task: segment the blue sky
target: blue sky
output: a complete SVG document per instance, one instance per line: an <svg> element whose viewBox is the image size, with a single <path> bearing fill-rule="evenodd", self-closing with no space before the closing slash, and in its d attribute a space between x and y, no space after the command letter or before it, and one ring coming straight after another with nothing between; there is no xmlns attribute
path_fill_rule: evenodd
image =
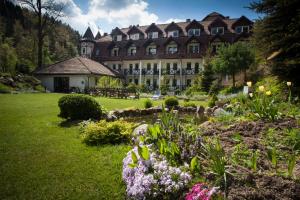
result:
<svg viewBox="0 0 300 200"><path fill-rule="evenodd" d="M115 27L125 27L138 24L143 25L151 24L152 22L157 23L164 23L174 21L183 21L186 19L195 19L200 20L211 12L215 11L232 18L237 18L243 15L251 19L256 19L260 16L246 7L254 0L59 0L67 3L66 17L65 21L82 34L84 32L88 25L90 25L95 35L99 27L100 32L110 32Z"/></svg>

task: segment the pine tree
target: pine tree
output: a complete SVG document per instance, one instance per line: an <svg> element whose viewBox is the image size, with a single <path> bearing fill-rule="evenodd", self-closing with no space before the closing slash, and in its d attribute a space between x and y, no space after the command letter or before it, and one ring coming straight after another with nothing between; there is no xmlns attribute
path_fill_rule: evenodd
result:
<svg viewBox="0 0 300 200"><path fill-rule="evenodd" d="M201 89L206 92L208 93L212 84L212 83L215 79L214 74L213 67L211 62L212 58L211 50L209 49L208 49L204 58L204 68L201 79Z"/></svg>
<svg viewBox="0 0 300 200"><path fill-rule="evenodd" d="M274 74L285 80L293 81L295 85L300 85L300 81L299 77L300 71L300 47L299 43L300 39L300 7L299 0L284 0L280 1L276 0L263 0L249 4L250 8L259 13L263 14L263 18L256 22L254 28L254 38L255 44L265 58L269 58L268 63Z"/></svg>

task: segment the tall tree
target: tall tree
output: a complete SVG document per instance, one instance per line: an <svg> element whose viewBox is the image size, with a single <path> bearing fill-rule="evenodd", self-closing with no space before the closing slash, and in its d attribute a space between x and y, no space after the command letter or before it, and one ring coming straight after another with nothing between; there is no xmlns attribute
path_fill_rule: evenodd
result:
<svg viewBox="0 0 300 200"><path fill-rule="evenodd" d="M37 58L38 62L38 67L42 67L43 63L43 52L44 39L47 34L47 29L51 28L55 23L58 18L62 17L62 12L64 7L64 3L58 3L54 0L18 0L21 4L28 7L33 10L38 19L37 26L37 38L38 54Z"/></svg>
<svg viewBox="0 0 300 200"><path fill-rule="evenodd" d="M259 19L255 24L254 29L254 38L255 44L265 58L269 58L268 63L273 73L282 79L292 81L299 86L300 82L299 76L300 72L300 7L299 0L259 0L261 1L254 2L250 4L250 8L259 13L263 14L263 18Z"/></svg>
<svg viewBox="0 0 300 200"><path fill-rule="evenodd" d="M237 72L243 71L244 73L244 81L246 81L246 71L255 61L255 55L249 44L242 42L238 42L230 45L224 45L219 48L216 56L213 60L213 67L216 72L223 74L227 74L232 75L232 86L235 87L235 83L236 81L235 76Z"/></svg>
<svg viewBox="0 0 300 200"><path fill-rule="evenodd" d="M204 69L201 76L201 89L206 92L208 93L212 84L212 83L215 79L214 74L212 63L212 53L210 48L208 48L207 52L206 50L206 55L204 57Z"/></svg>

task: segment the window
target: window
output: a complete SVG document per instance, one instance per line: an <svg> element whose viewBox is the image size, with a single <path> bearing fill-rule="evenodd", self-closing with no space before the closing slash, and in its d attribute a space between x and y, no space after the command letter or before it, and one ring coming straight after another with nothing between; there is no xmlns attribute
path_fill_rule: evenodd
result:
<svg viewBox="0 0 300 200"><path fill-rule="evenodd" d="M134 40L138 40L139 38L139 33L134 33L136 34L131 34L130 37L130 39Z"/></svg>
<svg viewBox="0 0 300 200"><path fill-rule="evenodd" d="M148 34L148 38L158 38L158 32L149 32Z"/></svg>
<svg viewBox="0 0 300 200"><path fill-rule="evenodd" d="M196 36L200 36L200 29L189 29L188 32L188 36L194 36L192 35Z"/></svg>
<svg viewBox="0 0 300 200"><path fill-rule="evenodd" d="M119 54L119 48L118 47L114 47L112 50L112 56L118 56Z"/></svg>
<svg viewBox="0 0 300 200"><path fill-rule="evenodd" d="M199 53L199 43L190 43L188 46L188 53Z"/></svg>
<svg viewBox="0 0 300 200"><path fill-rule="evenodd" d="M243 32L249 33L249 26L238 26L235 28L235 32L239 34Z"/></svg>
<svg viewBox="0 0 300 200"><path fill-rule="evenodd" d="M121 71L121 66L123 65L119 64L118 65L118 70Z"/></svg>
<svg viewBox="0 0 300 200"><path fill-rule="evenodd" d="M135 70L138 70L139 68L139 64L137 62L135 65Z"/></svg>
<svg viewBox="0 0 300 200"><path fill-rule="evenodd" d="M157 53L156 48L157 47L150 47L149 50L149 55L156 55L156 51Z"/></svg>
<svg viewBox="0 0 300 200"><path fill-rule="evenodd" d="M224 27L214 27L212 28L211 29L211 34L213 35L220 34L224 34Z"/></svg>
<svg viewBox="0 0 300 200"><path fill-rule="evenodd" d="M195 73L198 74L199 72L199 63L195 63Z"/></svg>
<svg viewBox="0 0 300 200"><path fill-rule="evenodd" d="M177 63L173 63L173 70L177 71L178 67L177 69Z"/></svg>
<svg viewBox="0 0 300 200"><path fill-rule="evenodd" d="M86 47L83 47L82 50L82 54L86 54Z"/></svg>
<svg viewBox="0 0 300 200"><path fill-rule="evenodd" d="M157 64L158 63L154 63L153 68L154 72L158 71Z"/></svg>
<svg viewBox="0 0 300 200"><path fill-rule="evenodd" d="M131 46L128 50L128 55L131 56L135 55L136 53L136 47L135 46Z"/></svg>
<svg viewBox="0 0 300 200"><path fill-rule="evenodd" d="M214 43L210 46L212 46L212 51L213 53L217 53L218 48L223 44L219 42L218 43Z"/></svg>
<svg viewBox="0 0 300 200"><path fill-rule="evenodd" d="M191 70L191 62L188 62L187 65L187 70Z"/></svg>
<svg viewBox="0 0 300 200"><path fill-rule="evenodd" d="M146 85L149 86L151 85L151 83L150 79L147 79L146 81Z"/></svg>
<svg viewBox="0 0 300 200"><path fill-rule="evenodd" d="M168 54L172 54L177 53L177 46L171 46L173 47L168 47Z"/></svg>
<svg viewBox="0 0 300 200"><path fill-rule="evenodd" d="M147 63L147 71L151 70L151 64L149 63Z"/></svg>
<svg viewBox="0 0 300 200"><path fill-rule="evenodd" d="M168 33L168 37L178 37L179 35L179 31L177 30L173 30L175 31L169 31Z"/></svg>
<svg viewBox="0 0 300 200"><path fill-rule="evenodd" d="M117 35L117 41L122 41L122 35Z"/></svg>
<svg viewBox="0 0 300 200"><path fill-rule="evenodd" d="M176 87L177 83L177 80L175 79L173 79L172 84L173 87Z"/></svg>
<svg viewBox="0 0 300 200"><path fill-rule="evenodd" d="M114 71L116 69L116 65L114 63L112 67L113 69Z"/></svg>
<svg viewBox="0 0 300 200"><path fill-rule="evenodd" d="M132 79L129 79L128 82L131 83L132 81Z"/></svg>
<svg viewBox="0 0 300 200"><path fill-rule="evenodd" d="M133 70L133 64L129 64L129 73L132 74ZM131 81L130 80L130 82L131 82Z"/></svg>
<svg viewBox="0 0 300 200"><path fill-rule="evenodd" d="M167 63L166 67L168 72L170 71L170 63Z"/></svg>
<svg viewBox="0 0 300 200"><path fill-rule="evenodd" d="M96 49L96 56L100 55L99 54L99 49Z"/></svg>
<svg viewBox="0 0 300 200"><path fill-rule="evenodd" d="M137 86L138 84L138 79L134 79L134 82Z"/></svg>

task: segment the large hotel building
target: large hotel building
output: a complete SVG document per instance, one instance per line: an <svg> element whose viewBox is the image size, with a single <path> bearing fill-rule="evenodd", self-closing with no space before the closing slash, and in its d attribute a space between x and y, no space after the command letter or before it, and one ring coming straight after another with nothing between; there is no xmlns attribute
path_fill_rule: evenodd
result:
<svg viewBox="0 0 300 200"><path fill-rule="evenodd" d="M109 34L100 35L99 31L95 38L90 28L88 28L80 42L80 55L104 64L121 75L127 83L143 84L151 90L154 90L163 84L168 87L170 91L175 90L182 90L192 85L195 78L203 69L203 57L210 46L214 52L223 43L233 43L239 41L247 41L251 33L253 22L244 16L235 19L213 12L200 21L187 19L185 22L174 22L167 24L153 24L145 26L134 25L127 28L116 28Z"/></svg>

